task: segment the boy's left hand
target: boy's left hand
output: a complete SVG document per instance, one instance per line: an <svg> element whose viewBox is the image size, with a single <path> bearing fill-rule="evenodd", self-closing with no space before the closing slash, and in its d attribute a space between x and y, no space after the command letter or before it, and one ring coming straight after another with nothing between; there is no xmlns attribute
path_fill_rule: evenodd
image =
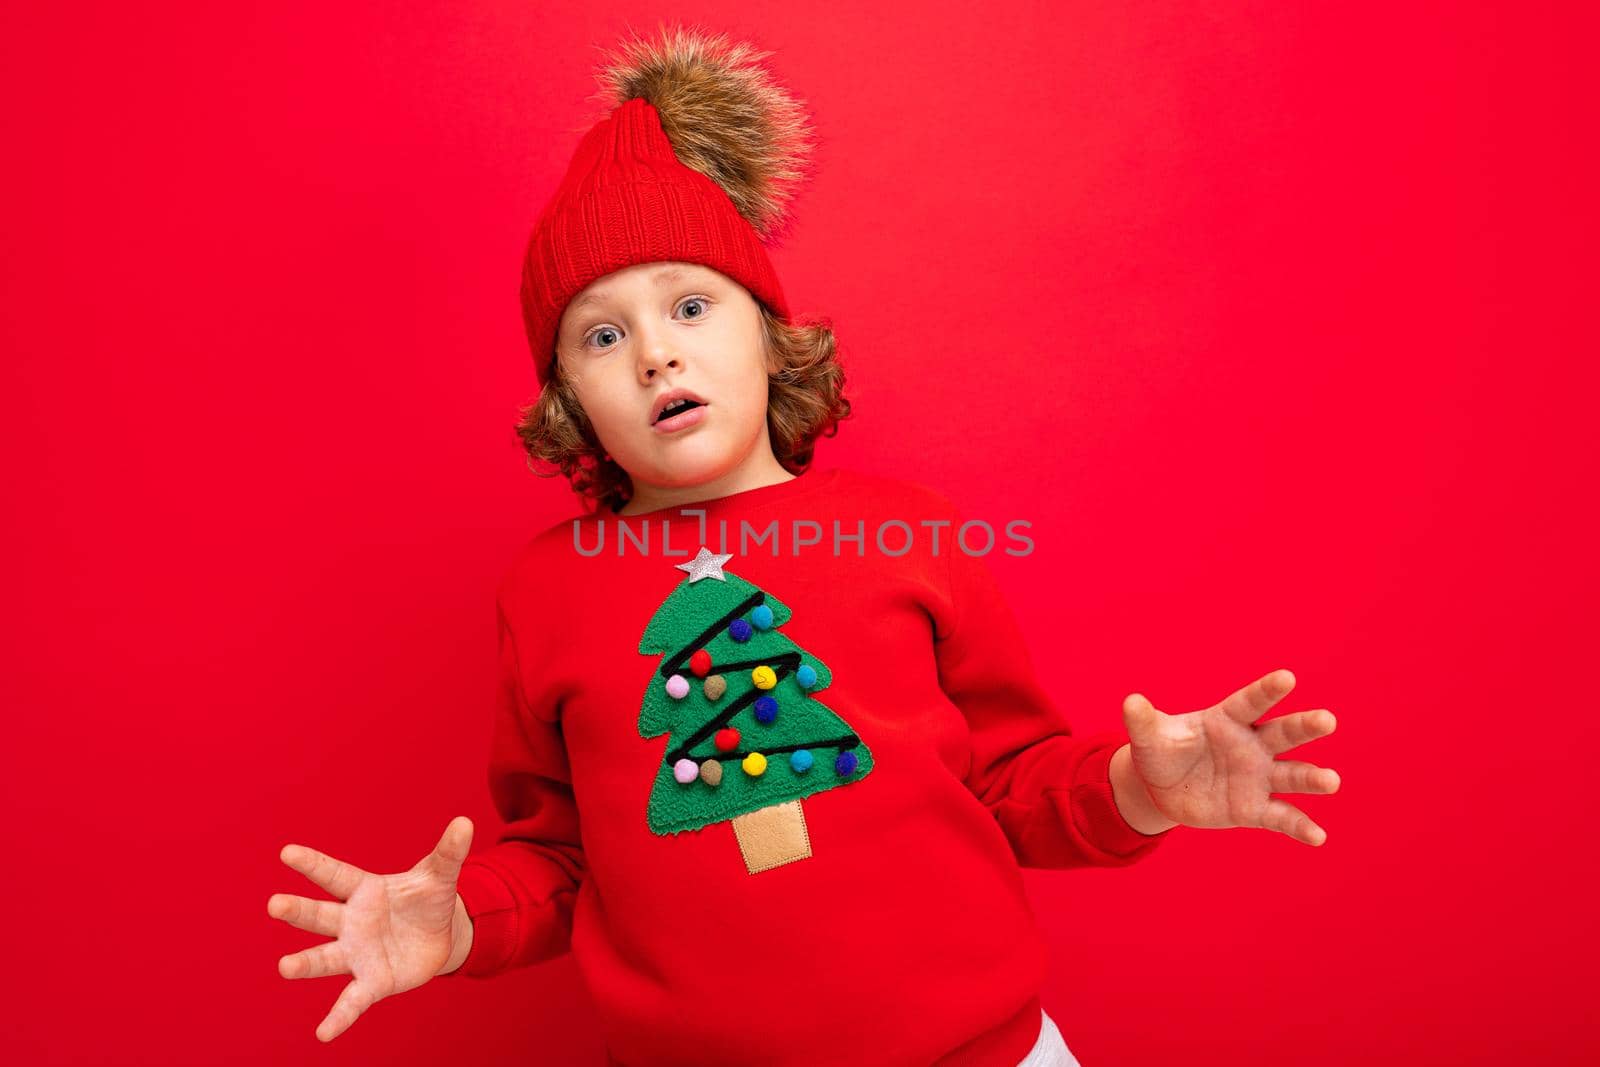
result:
<svg viewBox="0 0 1600 1067"><path fill-rule="evenodd" d="M1180 824L1199 828L1260 827L1282 832L1309 845L1322 845L1327 833L1297 807L1272 793L1332 794L1338 790L1341 778L1336 771L1299 760L1277 760L1280 753L1333 732L1337 724L1333 713L1323 708L1292 713L1258 724L1258 720L1294 688L1296 678L1287 668L1272 672L1204 710L1170 715L1157 710L1141 693L1129 694L1123 706L1132 764L1158 811Z"/></svg>

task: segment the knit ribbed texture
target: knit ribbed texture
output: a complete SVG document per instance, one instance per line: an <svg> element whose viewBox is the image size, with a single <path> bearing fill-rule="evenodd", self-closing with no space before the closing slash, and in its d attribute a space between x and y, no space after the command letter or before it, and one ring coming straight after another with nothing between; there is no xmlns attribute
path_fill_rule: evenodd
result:
<svg viewBox="0 0 1600 1067"><path fill-rule="evenodd" d="M561 183L536 224L526 251L521 294L526 331L541 387L553 372L555 340L562 313L573 298L596 279L629 266L656 261L686 261L713 268L738 282L782 320L790 316L781 286L760 237L719 184L678 161L655 108L645 98L628 99L584 135Z"/></svg>

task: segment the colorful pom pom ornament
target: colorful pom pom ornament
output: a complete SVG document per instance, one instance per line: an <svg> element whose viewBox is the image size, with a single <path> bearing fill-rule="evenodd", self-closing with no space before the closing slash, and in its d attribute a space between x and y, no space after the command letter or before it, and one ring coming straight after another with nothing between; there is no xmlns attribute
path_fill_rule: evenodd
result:
<svg viewBox="0 0 1600 1067"><path fill-rule="evenodd" d="M687 681L682 675L674 674L667 679L665 688L668 694L675 699L681 699L689 693L689 686Z"/></svg>
<svg viewBox="0 0 1600 1067"><path fill-rule="evenodd" d="M770 696L763 696L754 701L754 713L757 720L765 724L773 722L778 710L778 702Z"/></svg>

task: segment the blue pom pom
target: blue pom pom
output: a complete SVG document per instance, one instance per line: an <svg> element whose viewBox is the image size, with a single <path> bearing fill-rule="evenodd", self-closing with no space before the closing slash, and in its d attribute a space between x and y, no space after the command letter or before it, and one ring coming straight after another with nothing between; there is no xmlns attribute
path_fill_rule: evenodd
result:
<svg viewBox="0 0 1600 1067"><path fill-rule="evenodd" d="M835 762L835 770L841 776L847 776L853 774L857 767L857 757L853 751L840 752Z"/></svg>
<svg viewBox="0 0 1600 1067"><path fill-rule="evenodd" d="M773 614L771 608L765 604L760 604L753 608L750 613L751 620L756 628L763 630L769 630L773 624Z"/></svg>
<svg viewBox="0 0 1600 1067"><path fill-rule="evenodd" d="M798 683L801 687L808 689L812 688L817 682L817 674L813 667L809 665L802 665L796 671L795 676Z"/></svg>
<svg viewBox="0 0 1600 1067"><path fill-rule="evenodd" d="M757 720L763 723L770 723L774 720L778 710L778 702L771 696L765 695L754 701L754 713Z"/></svg>
<svg viewBox="0 0 1600 1067"><path fill-rule="evenodd" d="M795 750L791 755L790 760L791 768L798 773L803 773L809 770L813 764L813 757L807 749Z"/></svg>
<svg viewBox="0 0 1600 1067"><path fill-rule="evenodd" d="M751 624L742 618L734 619L729 625L728 631L733 640L740 642L748 641L752 633Z"/></svg>

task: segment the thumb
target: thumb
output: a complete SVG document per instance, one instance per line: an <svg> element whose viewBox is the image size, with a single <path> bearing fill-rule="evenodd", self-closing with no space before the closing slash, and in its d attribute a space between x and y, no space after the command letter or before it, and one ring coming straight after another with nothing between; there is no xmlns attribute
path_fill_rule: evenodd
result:
<svg viewBox="0 0 1600 1067"><path fill-rule="evenodd" d="M1154 729L1156 718L1161 714L1142 693L1132 693L1125 698L1122 708L1125 726L1131 739L1140 738L1150 733Z"/></svg>
<svg viewBox="0 0 1600 1067"><path fill-rule="evenodd" d="M423 861L435 874L453 883L457 880L461 867L469 852L474 830L472 821L467 816L458 816L449 823L434 849Z"/></svg>

